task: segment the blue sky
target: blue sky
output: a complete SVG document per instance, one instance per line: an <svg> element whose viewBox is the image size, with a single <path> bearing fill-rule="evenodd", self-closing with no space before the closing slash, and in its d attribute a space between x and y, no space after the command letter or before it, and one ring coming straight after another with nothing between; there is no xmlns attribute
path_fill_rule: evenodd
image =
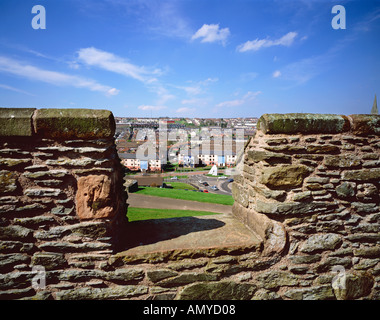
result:
<svg viewBox="0 0 380 320"><path fill-rule="evenodd" d="M0 0L0 107L70 108L90 108L111 110L115 116L138 117L258 117L265 113L281 113L300 112L349 114L370 112L375 94L380 95L380 1L278 0L63 0L56 1L31 0ZM31 13L33 5L43 5L46 10L46 29L33 29L31 21L36 15ZM346 11L346 29L333 29L331 23L336 14L331 13L333 5L343 5Z"/></svg>

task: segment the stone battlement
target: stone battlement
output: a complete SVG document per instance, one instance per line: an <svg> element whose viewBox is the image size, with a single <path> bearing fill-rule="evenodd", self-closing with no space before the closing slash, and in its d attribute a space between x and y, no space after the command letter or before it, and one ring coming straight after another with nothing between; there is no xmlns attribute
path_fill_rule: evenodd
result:
<svg viewBox="0 0 380 320"><path fill-rule="evenodd" d="M247 143L242 154L241 173L233 182L234 216L227 215L132 222L126 222L127 196L123 186L123 172L114 142L115 122L111 111L83 109L17 109L1 108L0 114L0 299L263 299L380 299L380 220L379 199L380 177L379 165L380 157L379 116L355 115L349 116L296 114L264 115L260 118L258 131ZM34 283L42 275L45 282Z"/></svg>
<svg viewBox="0 0 380 320"><path fill-rule="evenodd" d="M309 281L307 288L294 288L283 292L283 297L292 298L321 295L326 298L354 299L371 295L379 297L380 251L380 211L379 206L380 168L380 116L368 115L353 115L349 116L313 114L266 114L260 118L256 135L247 143L243 157L242 174L235 179L233 190L235 202L232 212L264 240L264 253L283 256L280 263L286 265L286 275L295 277L300 281ZM333 267L345 269L348 289L331 291L331 284L326 280L333 277Z"/></svg>
<svg viewBox="0 0 380 320"><path fill-rule="evenodd" d="M371 115L361 114L347 116L343 115L323 114L302 114L295 113L291 114L264 114L259 120L258 125L258 129L265 134L293 134L297 133L304 134L310 134L314 133L321 134L337 134L346 132L350 132L355 135L380 135L380 115Z"/></svg>
<svg viewBox="0 0 380 320"><path fill-rule="evenodd" d="M123 187L123 172L114 142L115 124L112 112L104 110L76 109L19 109L1 108L0 114L0 299L27 297L36 294L31 287L32 269L35 265L43 266L48 273L54 270L68 270L96 264L85 255L96 255L97 263L107 260L118 244L118 231L126 221L126 194ZM46 281L57 285L60 281L56 279Z"/></svg>
<svg viewBox="0 0 380 320"><path fill-rule="evenodd" d="M114 136L115 130L115 121L112 112L105 110L83 109L45 109L23 108L0 108L0 137L38 137L48 139L66 140L73 139L91 140L92 139L110 139Z"/></svg>

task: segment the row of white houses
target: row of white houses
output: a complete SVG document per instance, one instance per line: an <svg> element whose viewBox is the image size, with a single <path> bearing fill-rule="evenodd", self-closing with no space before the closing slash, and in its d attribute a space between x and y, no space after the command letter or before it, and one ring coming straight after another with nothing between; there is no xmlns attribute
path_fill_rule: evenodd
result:
<svg viewBox="0 0 380 320"><path fill-rule="evenodd" d="M136 153L122 153L118 155L121 159L121 163L127 168L132 171L146 170L147 171L161 171L162 167L161 160L157 159L152 159L148 160L144 159L140 159L136 157Z"/></svg>
<svg viewBox="0 0 380 320"><path fill-rule="evenodd" d="M193 150L181 151L179 152L176 159L172 160L172 162L179 162L177 163L186 167L194 167L198 165L204 165L209 166L216 165L219 167L232 167L236 165L236 152L234 151L225 152L222 150L211 150L213 149L207 151L201 150L196 154ZM143 158L139 159L137 153L120 153L119 156L123 165L132 171L144 170L151 171L161 171L162 167L162 163L158 156L154 159L147 160Z"/></svg>
<svg viewBox="0 0 380 320"><path fill-rule="evenodd" d="M194 155L190 151L186 153L183 152L178 154L178 163L182 165L191 167L196 165L201 164L209 166L216 165L220 167L223 166L231 167L236 165L236 152L225 153L221 150L217 151L211 150L207 152L202 152L202 151L198 154Z"/></svg>

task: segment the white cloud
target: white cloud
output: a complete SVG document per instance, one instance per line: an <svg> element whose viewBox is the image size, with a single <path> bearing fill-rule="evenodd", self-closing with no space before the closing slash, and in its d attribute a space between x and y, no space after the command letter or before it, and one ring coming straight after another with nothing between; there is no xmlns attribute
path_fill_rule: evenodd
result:
<svg viewBox="0 0 380 320"><path fill-rule="evenodd" d="M273 78L277 78L281 76L281 72L278 70L277 70L273 73L272 77L273 75Z"/></svg>
<svg viewBox="0 0 380 320"><path fill-rule="evenodd" d="M173 86L176 87L178 89L184 90L188 95L193 96L198 95L202 93L204 93L205 89L209 84L219 81L219 79L217 78L206 78L208 79L197 82L189 82L192 84L188 86Z"/></svg>
<svg viewBox="0 0 380 320"><path fill-rule="evenodd" d="M162 110L168 108L165 106L158 106L146 105L142 105L137 108L144 111L157 111Z"/></svg>
<svg viewBox="0 0 380 320"><path fill-rule="evenodd" d="M293 44L295 38L297 37L297 33L295 32L289 32L281 38L275 41L273 45L277 45L288 46L292 45L292 42Z"/></svg>
<svg viewBox="0 0 380 320"><path fill-rule="evenodd" d="M183 87L178 86L178 88L182 89L189 95L198 95L202 93L202 90L200 86L194 85L196 86L181 86Z"/></svg>
<svg viewBox="0 0 380 320"><path fill-rule="evenodd" d="M113 88L107 91L108 96L109 95L116 95L121 91L115 88Z"/></svg>
<svg viewBox="0 0 380 320"><path fill-rule="evenodd" d="M151 83L156 81L155 76L161 74L161 70L159 69L148 70L147 68L141 66L137 66L129 62L122 58L117 56L112 53L106 52L93 47L88 48L83 48L78 51L78 59L82 62L88 65L98 67L102 69L123 75L147 83Z"/></svg>
<svg viewBox="0 0 380 320"><path fill-rule="evenodd" d="M293 44L294 40L297 36L297 32L290 32L285 35L279 39L275 40L263 39L256 39L252 41L248 41L238 46L237 49L239 52L256 51L260 50L262 48L274 46L289 46Z"/></svg>
<svg viewBox="0 0 380 320"><path fill-rule="evenodd" d="M97 91L102 92L108 95L114 95L120 92L116 89L105 85L100 84L94 80L85 78L79 76L71 75L59 72L51 71L43 69L30 65L22 63L13 59L2 56L0 56L0 72L4 72L16 75L27 79L39 81L59 86L71 86L79 88L84 88L88 89L92 91Z"/></svg>
<svg viewBox="0 0 380 320"><path fill-rule="evenodd" d="M211 83L219 81L220 80L216 77L212 78L208 78L205 80L199 82L199 84L205 86Z"/></svg>
<svg viewBox="0 0 380 320"><path fill-rule="evenodd" d="M227 101L222 102L216 105L217 108L231 107L235 107L243 105L250 101L254 100L260 93L261 95L261 91L253 92L250 91L246 94L240 99L233 100Z"/></svg>
<svg viewBox="0 0 380 320"><path fill-rule="evenodd" d="M185 15L183 15L176 1L166 1L160 0L156 1L156 3L152 5L153 1L152 0L148 0L151 11L151 17L146 17L147 21L148 28L152 31L167 37L188 38L191 33L191 29L188 20ZM146 15L146 9L143 14Z"/></svg>
<svg viewBox="0 0 380 320"><path fill-rule="evenodd" d="M252 81L253 80L257 78L259 74L260 73L254 72L249 72L242 74L240 77L241 81L246 82Z"/></svg>
<svg viewBox="0 0 380 320"><path fill-rule="evenodd" d="M227 39L230 34L229 28L226 28L220 29L219 24L204 24L192 37L191 39L194 40L200 38L202 38L201 42L205 43L220 42L224 45L225 45Z"/></svg>
<svg viewBox="0 0 380 320"><path fill-rule="evenodd" d="M217 105L218 108L225 107L232 107L239 106L243 104L244 104L244 100L242 99L237 99L235 100L234 100L222 102L218 104Z"/></svg>
<svg viewBox="0 0 380 320"><path fill-rule="evenodd" d="M155 103L157 105L165 105L168 101L177 98L169 92L162 84L158 83L154 83L153 85L149 85L149 90L155 93L158 97Z"/></svg>
<svg viewBox="0 0 380 320"><path fill-rule="evenodd" d="M186 113L192 113L197 109L193 108L183 107L178 109L174 112L183 114Z"/></svg>
<svg viewBox="0 0 380 320"><path fill-rule="evenodd" d="M80 68L79 64L75 61L68 61L67 63L70 68L76 70L78 70Z"/></svg>
<svg viewBox="0 0 380 320"><path fill-rule="evenodd" d="M20 89L12 87L13 86L3 85L5 84L0 84L0 88L7 90L8 90L24 94L26 95L35 96L35 95Z"/></svg>
<svg viewBox="0 0 380 320"><path fill-rule="evenodd" d="M209 100L208 98L194 98L190 99L185 99L181 101L181 104L186 105L200 106L204 106L208 104Z"/></svg>
<svg viewBox="0 0 380 320"><path fill-rule="evenodd" d="M155 93L158 97L154 103L157 105L165 105L167 101L174 99L174 95L170 94L164 86L156 77L162 75L163 71L158 68L147 68L143 66L137 66L127 61L127 60L112 53L108 52L92 47L88 48L83 48L78 51L78 60L90 66L93 66L137 80L143 83L150 91ZM113 95L117 91L112 91L108 93Z"/></svg>
<svg viewBox="0 0 380 320"><path fill-rule="evenodd" d="M334 55L329 53L321 55L303 59L292 63L286 66L282 70L282 79L292 81L297 85L303 84L325 71L328 66Z"/></svg>
<svg viewBox="0 0 380 320"><path fill-rule="evenodd" d="M138 31L145 33L147 32L156 34L161 36L174 38L187 39L191 36L193 32L190 26L190 22L183 10L180 2L171 0L106 0L106 5L110 4L115 6L119 6L119 12L125 15L125 20L132 20L136 21ZM86 13L90 10L94 11L94 7L96 7L93 3L95 1L89 1L91 4L85 8ZM101 5L99 9L95 9L101 17L104 13L104 9Z"/></svg>

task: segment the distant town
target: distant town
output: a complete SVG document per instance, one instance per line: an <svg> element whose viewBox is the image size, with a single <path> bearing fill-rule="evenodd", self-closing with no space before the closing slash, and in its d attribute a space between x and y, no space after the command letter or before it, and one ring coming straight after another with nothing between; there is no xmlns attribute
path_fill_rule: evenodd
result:
<svg viewBox="0 0 380 320"><path fill-rule="evenodd" d="M256 130L258 118L171 118L167 117L153 118L135 118L115 117L116 123L116 144L119 156L127 171L132 173L145 172L159 172L172 171L181 168L189 168L206 167L215 165L220 168L231 168L236 165L237 155L243 148L249 136L253 135Z"/></svg>

